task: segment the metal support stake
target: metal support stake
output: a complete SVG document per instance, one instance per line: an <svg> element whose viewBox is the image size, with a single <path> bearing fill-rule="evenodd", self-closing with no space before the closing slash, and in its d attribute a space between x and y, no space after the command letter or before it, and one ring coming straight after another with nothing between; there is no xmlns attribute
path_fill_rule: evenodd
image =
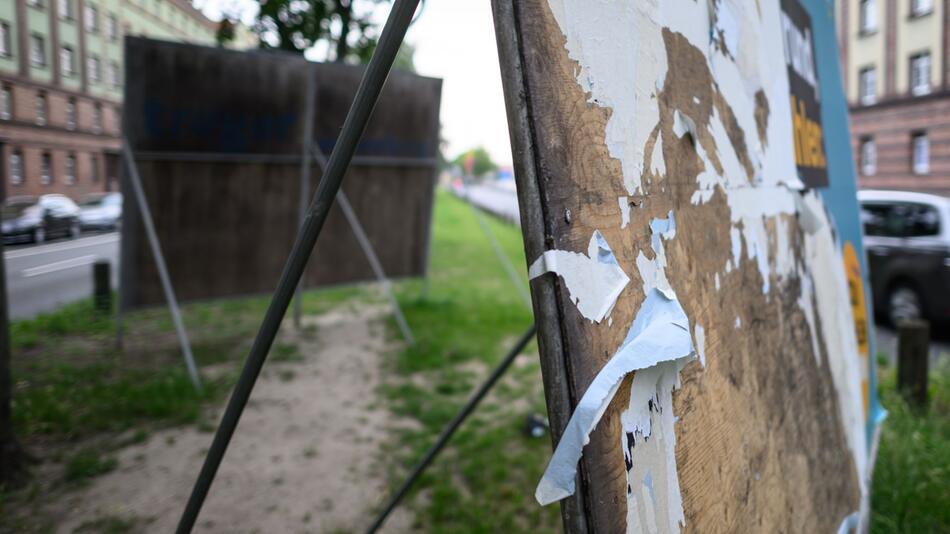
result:
<svg viewBox="0 0 950 534"><path fill-rule="evenodd" d="M311 187L310 171L311 167L308 151L312 143L313 134L316 85L315 80L316 69L310 68L304 106L304 129L301 150L300 188L299 201L299 219L301 227L306 216ZM297 329L301 328L303 280L301 280L296 287L293 312L294 325Z"/></svg>
<svg viewBox="0 0 950 534"><path fill-rule="evenodd" d="M135 200L140 210L142 220L164 292L183 353L188 373L195 388L201 391L201 383L194 360L189 340L181 316L178 304L153 222L132 152L127 139L123 138L121 148L128 172L134 195Z"/></svg>
<svg viewBox="0 0 950 534"><path fill-rule="evenodd" d="M111 314L112 310L111 273L111 264L109 261L100 259L93 264L92 274L93 278L93 296L94 308L97 313L105 315Z"/></svg>
<svg viewBox="0 0 950 534"><path fill-rule="evenodd" d="M525 286L505 253L491 231L478 207L474 205L468 197L467 187L466 189L465 200L471 208L480 227L487 238L495 254L524 302L529 309L532 309L532 305L531 298Z"/></svg>
<svg viewBox="0 0 950 534"><path fill-rule="evenodd" d="M272 299L231 396L177 528L178 534L186 534L191 532L259 374L278 331L296 286L302 275L347 169L366 126L420 0L395 0L375 50L367 67L328 162L326 171L318 187L279 280Z"/></svg>
<svg viewBox="0 0 950 534"><path fill-rule="evenodd" d="M378 281L381 285L389 300L397 323L406 342L411 345L415 343L413 335L397 301L390 282L369 240L344 191L340 189L337 194L337 200L341 209L350 226ZM312 156L323 173L326 168L326 160L318 146L312 144Z"/></svg>
<svg viewBox="0 0 950 534"><path fill-rule="evenodd" d="M392 511L399 503L414 483L435 458L456 431L482 400L535 335L536 329L533 324L522 336L512 349L486 380L473 395L462 409L448 424L443 430L436 441L421 460L416 464L411 473L388 502L386 506L367 531L368 534L376 533Z"/></svg>
<svg viewBox="0 0 950 534"><path fill-rule="evenodd" d="M118 301L116 306L115 323L115 348L120 352L124 350L124 308L122 299L123 297L121 282L120 280L120 286L118 294Z"/></svg>

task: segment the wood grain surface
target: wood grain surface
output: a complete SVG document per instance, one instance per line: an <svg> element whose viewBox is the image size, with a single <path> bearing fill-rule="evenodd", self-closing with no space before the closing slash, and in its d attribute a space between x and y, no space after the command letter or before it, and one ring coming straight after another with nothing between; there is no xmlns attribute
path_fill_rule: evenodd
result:
<svg viewBox="0 0 950 534"><path fill-rule="evenodd" d="M593 323L579 314L559 276L544 276L531 281L548 405L556 443L574 405L620 344L646 295L635 267L638 253L653 259L649 221L676 213L677 237L666 243L667 274L690 321L705 326L705 367L696 359L681 371L682 387L673 393L676 428L676 462L688 532L829 532L860 505L860 488L847 447L824 345L814 354L808 322L797 301L801 292L796 279L774 284L764 295L762 273L750 259L716 281L714 277L731 258L730 213L725 197L717 191L707 203L691 204L702 165L696 146L704 147L716 166L714 141L705 134L704 123L714 112L721 118L748 180L753 175L741 132L702 55L681 35L665 30L662 37L670 68L658 96L660 117L643 153L649 158L660 136L666 173L644 173L642 195L628 196L619 161L609 156L604 132L612 110L593 104L576 81L579 66L567 54L564 35L545 0L523 0L512 3L493 2L522 215L522 225L529 264L547 249L585 251L592 232L601 232L631 279L612 312L612 322ZM567 532L627 532L627 483L619 415L629 400L629 376L585 447L580 467L578 496L564 501L563 513ZM794 215L783 215L785 224L769 223L767 230L773 236L782 231L795 255L801 255L804 235ZM697 137L674 135L674 110L683 110L697 122ZM756 95L757 135L764 136L770 105L763 95ZM628 197L631 222L622 229L617 197Z"/></svg>

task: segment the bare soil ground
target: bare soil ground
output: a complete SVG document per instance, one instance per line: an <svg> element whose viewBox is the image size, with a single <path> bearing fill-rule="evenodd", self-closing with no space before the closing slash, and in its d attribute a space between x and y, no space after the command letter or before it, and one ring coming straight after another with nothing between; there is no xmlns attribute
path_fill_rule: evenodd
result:
<svg viewBox="0 0 950 534"><path fill-rule="evenodd" d="M389 428L401 422L394 421L379 393L385 367L383 357L394 348L387 342L381 320L388 310L377 307L338 309L317 317L305 318L301 333L285 326L281 340L298 344L300 361L269 362L262 373L199 518L195 532L348 532L365 530L373 518L373 513L387 493L387 470L384 445ZM118 469L91 480L86 487L66 490L46 505L57 519L57 532L105 530L107 520L131 522L135 532L169 532L173 531L213 435L207 428L183 427L154 432L144 442L124 448L117 452ZM412 513L400 507L388 521L386 531L401 532L411 530ZM210 420L217 422L225 401Z"/></svg>

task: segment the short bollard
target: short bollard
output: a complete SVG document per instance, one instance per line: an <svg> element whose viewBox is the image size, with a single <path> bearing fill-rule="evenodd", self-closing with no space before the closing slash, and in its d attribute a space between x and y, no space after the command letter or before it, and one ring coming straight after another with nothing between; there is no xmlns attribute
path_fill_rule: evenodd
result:
<svg viewBox="0 0 950 534"><path fill-rule="evenodd" d="M898 326L898 364L897 375L898 389L909 404L918 408L923 408L927 404L929 337L929 325L926 321L915 320L902 322Z"/></svg>
<svg viewBox="0 0 950 534"><path fill-rule="evenodd" d="M108 261L102 260L98 260L93 265L93 294L94 306L97 313L107 314L111 312L112 306L112 296L110 280L111 278L111 265Z"/></svg>

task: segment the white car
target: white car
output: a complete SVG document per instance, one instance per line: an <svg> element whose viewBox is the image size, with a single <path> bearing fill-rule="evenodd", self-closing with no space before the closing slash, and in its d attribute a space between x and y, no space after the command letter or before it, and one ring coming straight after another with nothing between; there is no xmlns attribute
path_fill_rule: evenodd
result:
<svg viewBox="0 0 950 534"><path fill-rule="evenodd" d="M950 199L930 194L900 191L867 190L859 192L864 239L868 259L874 308L894 324L907 319L926 319L933 323L944 324L950 322Z"/></svg>
<svg viewBox="0 0 950 534"><path fill-rule="evenodd" d="M79 204L80 209L79 220L83 230L118 230L121 224L122 206L123 198L121 193L108 192L90 194L83 197Z"/></svg>

